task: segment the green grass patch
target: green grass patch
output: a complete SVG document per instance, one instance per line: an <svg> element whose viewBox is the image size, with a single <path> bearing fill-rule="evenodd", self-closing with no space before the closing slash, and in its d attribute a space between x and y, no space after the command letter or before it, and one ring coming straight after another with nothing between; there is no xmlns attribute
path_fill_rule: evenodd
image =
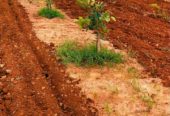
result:
<svg viewBox="0 0 170 116"><path fill-rule="evenodd" d="M45 17L49 19L56 18L54 17L64 18L64 15L59 12L59 11L55 9L56 10L47 8L42 8L38 13L40 16Z"/></svg>
<svg viewBox="0 0 170 116"><path fill-rule="evenodd" d="M121 54L117 53L113 53L113 52L108 50L104 48L102 48L100 52L97 52L96 46L94 45L88 45L84 47L80 47L75 44L77 43L71 42L66 42L63 45L59 46L58 50L57 48L57 55L59 55L64 63L64 64L73 63L79 66L92 66L99 65L103 66L103 65L116 63L121 63L123 62L123 58Z"/></svg>

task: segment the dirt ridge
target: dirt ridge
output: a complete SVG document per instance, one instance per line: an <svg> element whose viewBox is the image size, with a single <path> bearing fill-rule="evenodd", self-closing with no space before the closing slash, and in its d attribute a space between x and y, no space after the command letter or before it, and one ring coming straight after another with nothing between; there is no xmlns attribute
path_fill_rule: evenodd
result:
<svg viewBox="0 0 170 116"><path fill-rule="evenodd" d="M32 26L28 19L27 14L22 6L16 0L10 1L6 0L2 0L0 6L1 13L0 14L0 55L1 63L5 64L5 69L10 69L11 73L4 78L0 78L0 82L2 82L2 96L0 97L1 105L0 109L2 115L62 115L60 116L69 115L89 115L97 115L96 110L88 102L85 97L82 96L80 92L80 88L76 87L75 83L70 80L65 73L64 68L55 58L52 54L50 48L46 45L38 40L35 35L32 31Z"/></svg>

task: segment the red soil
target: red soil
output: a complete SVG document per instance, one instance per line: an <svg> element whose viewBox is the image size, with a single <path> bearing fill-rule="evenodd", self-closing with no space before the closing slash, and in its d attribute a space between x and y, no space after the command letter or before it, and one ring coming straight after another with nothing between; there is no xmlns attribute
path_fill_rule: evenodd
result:
<svg viewBox="0 0 170 116"><path fill-rule="evenodd" d="M110 30L109 34L109 38L115 47L117 47L121 49L132 49L132 51L138 54L136 56L139 62L145 67L147 72L151 72L149 73L154 77L158 77L163 79L163 82L165 86L170 86L170 24L162 19L160 18L154 18L149 15L152 14L152 10L149 5L151 3L158 3L162 8L166 9L166 12L170 13L170 3L160 1L150 0L116 0L115 4L112 0L103 0L106 5L106 9L111 12L115 17L116 15L117 21L115 22L111 22L108 26ZM56 0L55 2L57 7L64 10L69 16L73 18L77 18L79 16L85 16L87 12L76 5L76 0Z"/></svg>
<svg viewBox="0 0 170 116"><path fill-rule="evenodd" d="M2 116L9 115L24 116L28 115L32 116L53 115L59 116L70 115L92 116L96 114L95 108L92 107L90 102L85 97L81 95L79 88L75 86L75 82L74 82L68 78L64 71L64 67L56 60L52 52L48 46L38 40L32 30L31 24L23 7L15 0L1 0L0 7L0 64L1 64L0 69L0 115ZM5 63L5 66L1 65Z"/></svg>

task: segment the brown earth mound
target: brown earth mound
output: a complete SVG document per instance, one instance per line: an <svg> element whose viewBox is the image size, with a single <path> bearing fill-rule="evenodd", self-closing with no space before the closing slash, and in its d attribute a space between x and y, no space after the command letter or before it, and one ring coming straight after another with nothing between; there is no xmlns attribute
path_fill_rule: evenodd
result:
<svg viewBox="0 0 170 116"><path fill-rule="evenodd" d="M32 27L30 23L23 7L15 0L1 0L0 7L0 70L0 115L3 116L7 115L26 116L28 115L33 116L51 115L62 116L66 115L87 116L91 116L96 115L95 109L90 105L91 100L86 100L86 98L80 94L80 89L74 84L76 84L73 80L69 79L65 73L64 68L55 58L52 52L48 46L38 40L35 35L32 31Z"/></svg>
<svg viewBox="0 0 170 116"><path fill-rule="evenodd" d="M160 18L155 18L151 17L152 11L152 10L149 5L151 3L158 3L162 8L166 9L167 13L170 13L170 3L165 2L161 1L151 0L116 0L115 2L111 0L103 0L106 5L106 9L112 13L117 19L117 21L112 23L108 24L108 26L110 30L109 37L110 41L112 42L114 46L123 49L129 49L133 51L135 53L137 53L136 56L139 62L145 67L147 72L151 72L149 73L154 77L162 78L165 86L170 86L170 24L162 19ZM57 7L61 9L64 9L69 16L73 18L77 18L79 16L84 16L86 15L86 11L82 9L76 4L76 0L56 0L55 2Z"/></svg>

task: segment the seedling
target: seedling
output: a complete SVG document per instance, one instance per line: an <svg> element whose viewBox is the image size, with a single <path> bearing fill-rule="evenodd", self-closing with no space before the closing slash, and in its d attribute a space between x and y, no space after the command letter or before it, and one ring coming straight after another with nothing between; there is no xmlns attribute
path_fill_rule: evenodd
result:
<svg viewBox="0 0 170 116"><path fill-rule="evenodd" d="M138 70L134 67L129 67L127 70L128 74L133 78L139 78L140 75L139 74Z"/></svg>
<svg viewBox="0 0 170 116"><path fill-rule="evenodd" d="M87 29L90 24L91 20L88 18L79 17L79 21L78 19L77 23L82 29L84 28Z"/></svg>
<svg viewBox="0 0 170 116"><path fill-rule="evenodd" d="M51 19L56 17L63 18L64 18L64 14L63 16L58 10L54 9L52 9L52 0L46 0L46 7L41 9L38 13L40 16L45 17Z"/></svg>
<svg viewBox="0 0 170 116"><path fill-rule="evenodd" d="M97 52L101 51L101 44L100 40L103 39L105 39L106 35L108 32L108 30L106 26L106 23L109 23L111 20L116 21L115 17L111 16L109 12L107 11L105 11L104 7L105 7L103 2L98 2L95 0L77 0L78 5L83 8L87 9L89 13L88 16L89 17L83 18L84 17L79 17L79 18L77 22L80 26L81 27L83 27L87 29L94 30L97 36L96 45Z"/></svg>
<svg viewBox="0 0 170 116"><path fill-rule="evenodd" d="M148 94L145 93L142 97L141 95L142 100L147 104L149 111L152 109L155 103L155 102L152 97Z"/></svg>

